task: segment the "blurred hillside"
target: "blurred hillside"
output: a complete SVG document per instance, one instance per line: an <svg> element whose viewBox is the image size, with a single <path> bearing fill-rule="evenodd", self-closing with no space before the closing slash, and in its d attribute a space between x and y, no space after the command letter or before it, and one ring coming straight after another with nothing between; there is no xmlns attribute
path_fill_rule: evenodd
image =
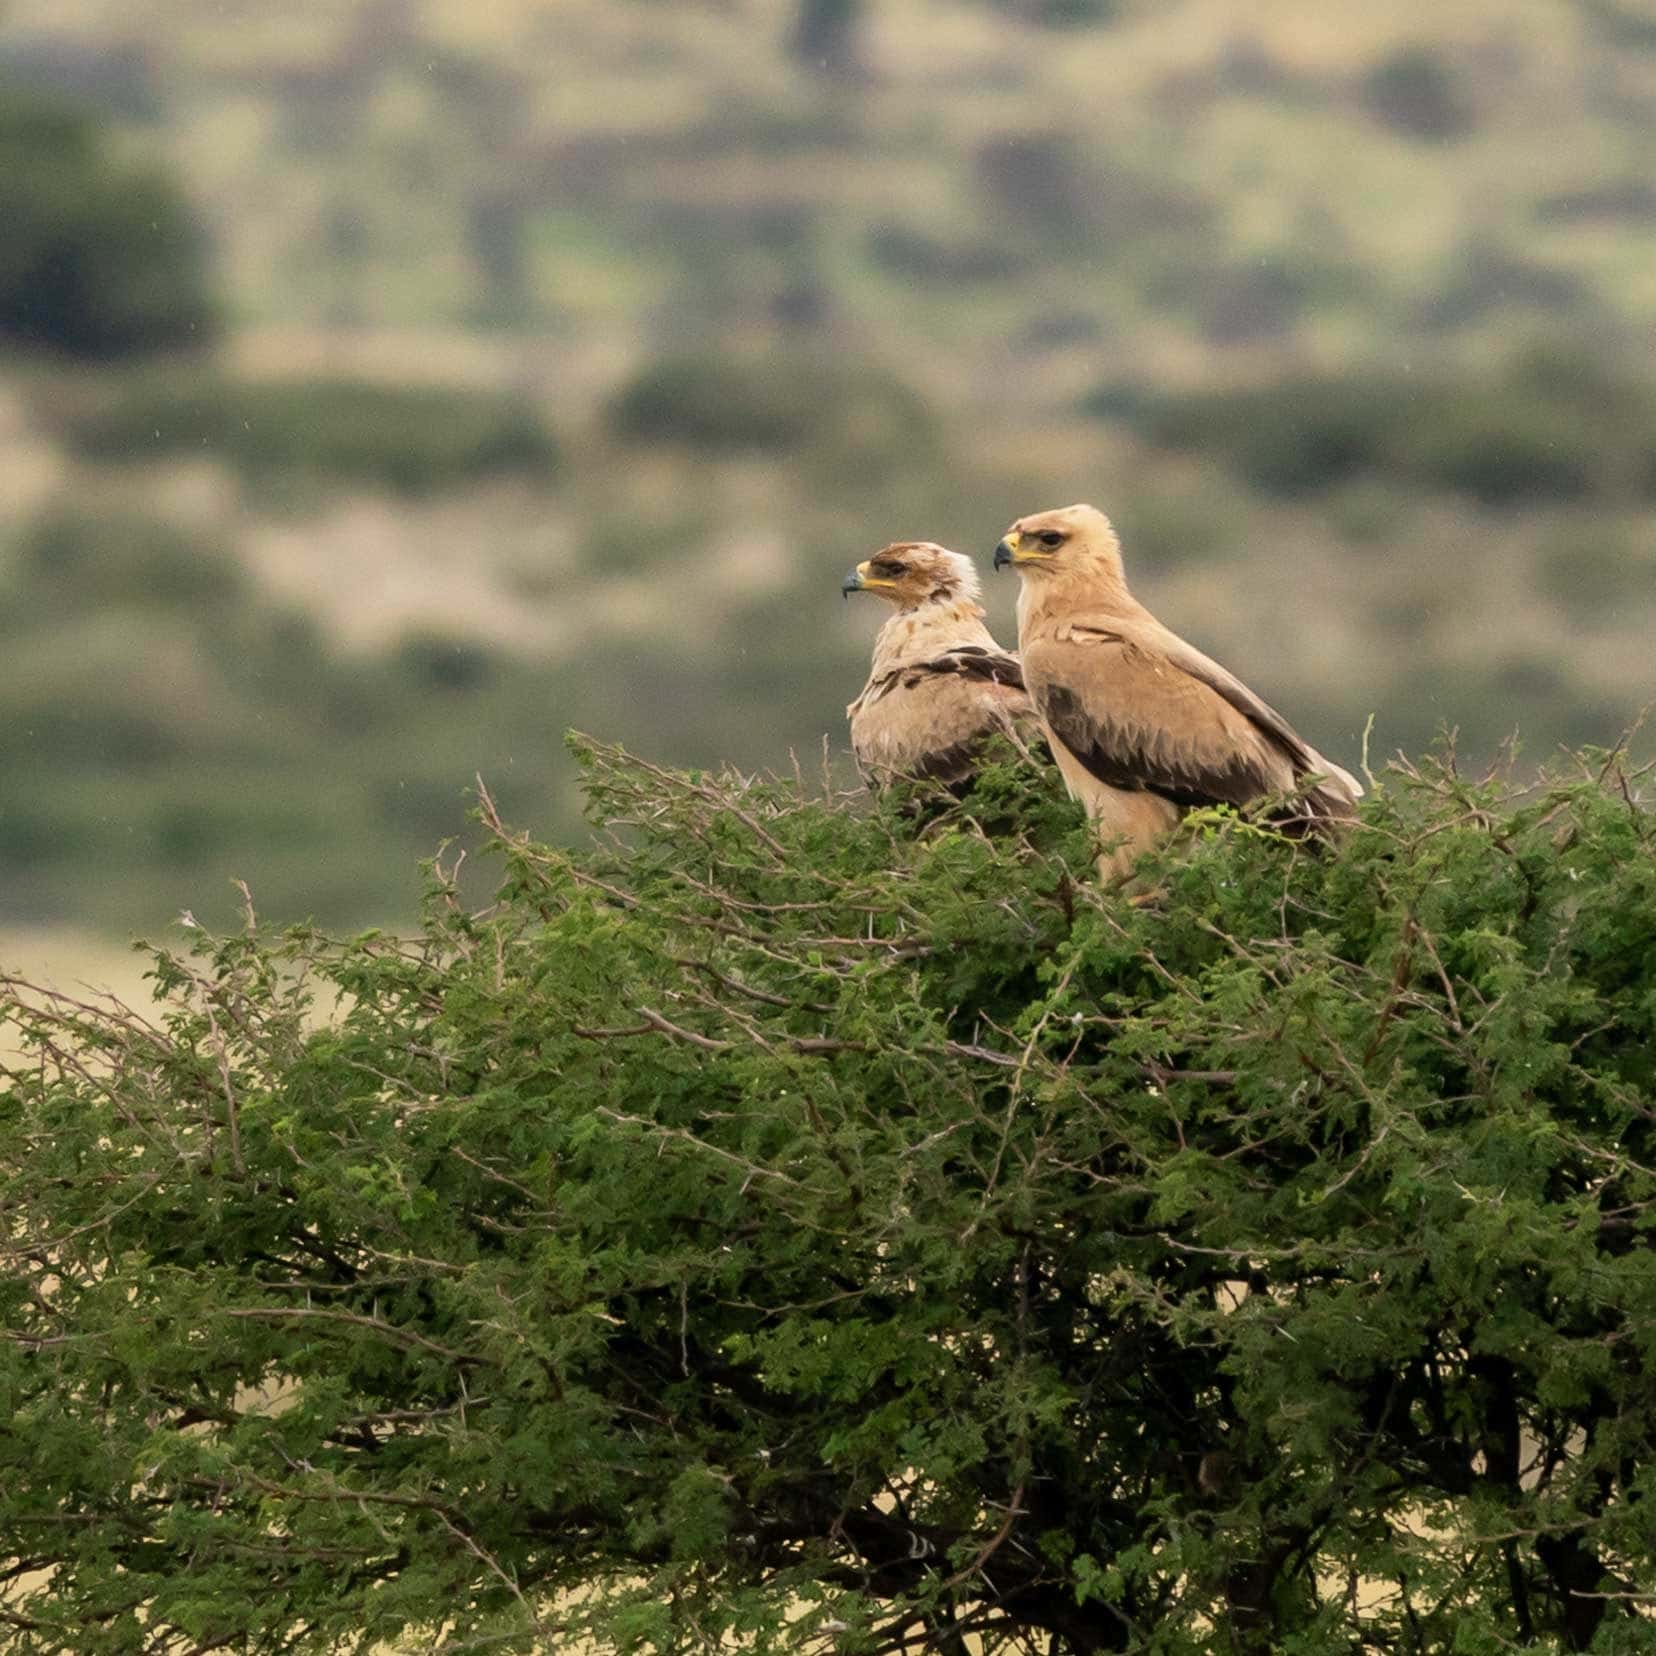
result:
<svg viewBox="0 0 1656 1656"><path fill-rule="evenodd" d="M0 922L118 929L235 913L230 875L247 876L271 917L393 922L413 905L412 859L464 826L464 792L481 770L509 815L545 833L577 833L559 732L577 724L666 760L763 766L838 748L878 614L837 603L843 568L893 536L937 537L982 557L1017 513L1087 497L1117 518L1140 594L1350 764L1371 710L1378 753L1458 724L1463 751L1613 739L1656 692L1656 22L1629 0L1462 0L1454 7L1156 0L334 0L276 8L235 0L13 0L0 14L0 110L77 107L92 119L94 164L36 167L46 275L15 267L29 322L0 332ZM64 226L110 223L142 253L74 267L124 298L72 336L40 304L64 296ZM1013 636L1011 582L989 588L995 626Z"/></svg>

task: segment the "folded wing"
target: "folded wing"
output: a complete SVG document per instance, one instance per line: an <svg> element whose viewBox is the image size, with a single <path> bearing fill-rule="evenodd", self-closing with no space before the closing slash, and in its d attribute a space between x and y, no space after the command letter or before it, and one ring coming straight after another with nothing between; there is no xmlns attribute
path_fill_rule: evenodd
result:
<svg viewBox="0 0 1656 1656"><path fill-rule="evenodd" d="M1354 779L1322 758L1276 712L1227 671L1156 623L1145 625L1100 618L1095 623L1078 618L1028 645L1023 659L1032 696L1051 733L1090 776L1111 789L1149 792L1180 808L1217 804L1244 805L1263 796L1300 791L1300 803L1284 814L1289 820L1347 817L1361 791ZM1323 779L1300 790L1300 780L1314 775Z"/></svg>

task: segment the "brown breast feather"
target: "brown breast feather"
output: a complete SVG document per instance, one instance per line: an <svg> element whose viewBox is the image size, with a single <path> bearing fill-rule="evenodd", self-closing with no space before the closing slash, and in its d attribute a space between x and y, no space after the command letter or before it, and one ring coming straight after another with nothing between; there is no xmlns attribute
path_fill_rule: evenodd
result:
<svg viewBox="0 0 1656 1656"><path fill-rule="evenodd" d="M945 649L934 655L897 666L873 680L849 710L853 748L858 764L880 781L896 775L933 778L952 785L969 778L984 740L997 731L1010 732L1030 708L1018 659L1005 652L970 643Z"/></svg>

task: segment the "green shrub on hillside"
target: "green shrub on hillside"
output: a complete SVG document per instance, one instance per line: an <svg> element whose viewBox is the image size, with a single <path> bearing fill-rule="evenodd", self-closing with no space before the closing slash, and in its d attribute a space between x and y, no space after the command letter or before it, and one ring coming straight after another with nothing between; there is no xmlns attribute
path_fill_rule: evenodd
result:
<svg viewBox="0 0 1656 1656"><path fill-rule="evenodd" d="M866 233L870 258L877 267L907 282L958 284L1008 281L1020 273L1020 261L1016 250L982 234L950 239L893 218L872 225Z"/></svg>
<svg viewBox="0 0 1656 1656"><path fill-rule="evenodd" d="M1541 591L1563 607L1573 624L1598 625L1611 621L1631 605L1648 599L1656 572L1656 548L1630 525L1596 522L1572 522L1551 534L1539 550L1536 573Z"/></svg>
<svg viewBox="0 0 1656 1656"><path fill-rule="evenodd" d="M991 0L994 8L1021 20L1052 28L1066 28L1105 24L1114 20L1120 8L1120 0Z"/></svg>
<svg viewBox="0 0 1656 1656"><path fill-rule="evenodd" d="M1451 58L1436 46L1420 42L1400 48L1372 67L1362 78L1361 95L1367 109L1381 124L1406 137L1440 143L1464 136L1476 127L1476 110L1462 77Z"/></svg>
<svg viewBox="0 0 1656 1656"><path fill-rule="evenodd" d="M1380 466L1386 440L1407 420L1413 388L1394 380L1310 377L1237 390L1143 397L1129 415L1150 437L1169 446L1202 451L1224 460L1251 482L1272 493L1292 495L1316 491ZM1087 407L1107 418L1125 406L1121 387L1111 385L1089 400Z"/></svg>
<svg viewBox="0 0 1656 1656"><path fill-rule="evenodd" d="M1393 435L1386 459L1393 468L1435 487L1461 491L1489 505L1580 499L1607 481L1604 435L1569 408L1476 389L1439 392L1417 408Z"/></svg>
<svg viewBox="0 0 1656 1656"><path fill-rule="evenodd" d="M146 462L158 456L193 454L221 460L259 479L346 479L417 496L499 474L525 472L543 480L557 471L559 455L555 438L533 406L515 395L459 388L346 381L237 381L201 375L138 379L122 388L108 405L73 422L69 436L82 452L105 461Z"/></svg>
<svg viewBox="0 0 1656 1656"><path fill-rule="evenodd" d="M95 511L68 505L43 517L24 533L16 553L14 578L19 588L0 620L0 629L13 622L33 630L64 613L114 605L164 610L177 606L212 607L242 599L248 589L243 570L230 551L149 516L129 511Z"/></svg>
<svg viewBox="0 0 1656 1656"><path fill-rule="evenodd" d="M1048 245L1070 248L1093 241L1100 225L1108 219L1109 195L1120 186L1099 176L1100 170L1069 134L1043 123L1037 130L1001 132L981 143L974 159L974 172L996 220L1009 220L1023 235L1043 237Z"/></svg>
<svg viewBox="0 0 1656 1656"><path fill-rule="evenodd" d="M0 986L6 1040L27 1047L0 1090L0 1556L10 1650L370 1649L992 1653L1645 1651L1656 1543L1656 828L1631 774L1602 754L1524 798L1441 767L1388 772L1347 844L1319 855L1223 814L1196 819L1144 868L1134 896L1095 885L1088 841L1051 773L993 768L976 800L914 827L901 802L810 801L794 785L653 768L589 750L588 793L614 838L573 853L498 831L499 900L475 911L437 870L423 928L411 938L238 935L156 961L155 1017Z"/></svg>
<svg viewBox="0 0 1656 1656"><path fill-rule="evenodd" d="M210 342L217 319L208 295L204 238L173 183L162 174L114 155L93 121L71 106L0 84L0 339L53 350L70 357L103 360L149 355Z"/></svg>
<svg viewBox="0 0 1656 1656"><path fill-rule="evenodd" d="M936 441L936 420L922 397L890 372L874 364L811 351L698 350L660 359L643 368L619 393L611 406L610 423L617 434L634 441L681 444L711 453L817 451L824 455L884 464L911 463L917 447L928 448Z"/></svg>
<svg viewBox="0 0 1656 1656"><path fill-rule="evenodd" d="M493 678L498 664L494 654L487 645L474 638L423 631L407 636L400 641L394 652L395 671L419 694L440 694L461 693L481 688Z"/></svg>
<svg viewBox="0 0 1656 1656"><path fill-rule="evenodd" d="M1637 5L1623 4L1621 0L1581 0L1581 9L1592 28L1615 47L1640 52L1656 52L1656 21Z"/></svg>
<svg viewBox="0 0 1656 1656"><path fill-rule="evenodd" d="M0 775L0 935L20 924L87 924L115 932L164 925L186 907L219 924L234 912L230 877L256 877L269 910L284 921L314 915L334 924L362 924L409 912L415 898L414 859L458 824L465 792L480 765L493 769L516 799L554 800L557 824L571 827L575 812L559 795L561 753L547 734L548 708L564 709L582 669L526 662L460 633L415 634L381 655L344 650L310 618L276 604L226 546L138 512L98 512L96 496L53 508L0 550Z"/></svg>
<svg viewBox="0 0 1656 1656"><path fill-rule="evenodd" d="M1592 283L1582 274L1555 263L1538 260L1520 248L1510 247L1498 239L1476 234L1448 261L1442 284L1420 308L1420 319L1428 328L1445 333L1470 326L1499 313L1529 311L1553 325L1572 317L1579 321L1601 313Z"/></svg>
<svg viewBox="0 0 1656 1656"><path fill-rule="evenodd" d="M1130 547L1135 566L1164 570L1235 552L1240 541L1238 504L1234 488L1142 487L1124 495L1113 519L1125 546Z"/></svg>
<svg viewBox="0 0 1656 1656"><path fill-rule="evenodd" d="M864 21L864 0L799 0L798 12L788 42L791 55L808 71L840 79L854 78L863 70L861 32Z"/></svg>
<svg viewBox="0 0 1656 1656"><path fill-rule="evenodd" d="M1625 499L1656 494L1656 389L1586 357L1545 350L1518 356L1493 375L1404 375L1387 369L1364 374L1296 376L1238 389L1159 394L1108 381L1083 404L1099 417L1127 420L1155 442L1210 454L1267 492L1284 495L1312 494L1365 476L1388 477L1425 488L1462 492L1488 505L1513 505L1596 496Z"/></svg>

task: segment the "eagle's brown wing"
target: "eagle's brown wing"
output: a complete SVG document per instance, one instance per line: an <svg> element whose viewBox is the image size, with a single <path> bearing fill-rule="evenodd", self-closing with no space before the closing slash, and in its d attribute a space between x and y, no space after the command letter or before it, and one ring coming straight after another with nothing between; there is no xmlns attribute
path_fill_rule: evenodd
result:
<svg viewBox="0 0 1656 1656"><path fill-rule="evenodd" d="M1069 623L1057 635L1033 640L1022 658L1033 698L1053 735L1100 784L1128 792L1149 791L1180 807L1217 804L1243 805L1262 796L1289 791L1296 775L1311 768L1312 753L1280 718L1236 681L1192 650L1184 659L1133 636L1123 627Z"/></svg>
<svg viewBox="0 0 1656 1656"><path fill-rule="evenodd" d="M1357 779L1303 740L1276 709L1265 702L1231 673L1178 636L1157 624L1156 632L1171 663L1212 688L1276 744L1292 766L1295 783L1311 775L1320 779L1302 792L1302 810L1289 814L1348 821L1354 818L1357 800L1365 793Z"/></svg>
<svg viewBox="0 0 1656 1656"><path fill-rule="evenodd" d="M1021 690L1025 687L1022 667L1017 655L977 644L959 644L939 651L936 656L909 669L933 676L957 675L972 680L1011 686Z"/></svg>

